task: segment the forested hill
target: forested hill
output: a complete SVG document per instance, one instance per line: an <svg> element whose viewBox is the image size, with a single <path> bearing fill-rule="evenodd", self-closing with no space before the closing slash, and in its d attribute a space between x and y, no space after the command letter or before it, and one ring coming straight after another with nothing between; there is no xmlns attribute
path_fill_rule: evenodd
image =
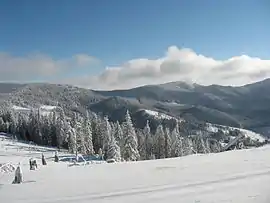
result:
<svg viewBox="0 0 270 203"><path fill-rule="evenodd" d="M208 122L222 125L245 128L267 135L269 131L270 121L269 117L270 113L270 95L269 97L270 79L260 82L239 87L221 86L216 85L206 86L195 84L189 84L181 82L175 82L158 85L145 86L128 90L102 91L96 91L65 85L43 84L0 84L0 99L1 103L9 104L27 108L37 107L41 105L61 106L69 115L69 111L77 111L81 112L90 111L104 116L107 115L111 121L122 121L128 108L137 128L143 128L146 120L149 115L143 110L149 110L163 113L170 116L187 120L195 120L201 122Z"/></svg>
<svg viewBox="0 0 270 203"><path fill-rule="evenodd" d="M0 110L0 131L11 133L19 139L33 141L38 144L56 146L85 154L97 153L100 149L109 157L108 151L113 154L114 159L137 160L181 156L192 153L221 152L222 147L238 136L243 135L243 137L236 147L246 147L259 146L266 141L261 135L240 128L246 127L259 129L268 127L268 116L269 106L267 102L270 97L262 92L266 92L265 86L269 85L269 80L241 87L201 86L194 84L174 83L152 86L146 86L129 90L104 92L84 89L66 85L42 84L2 84L0 96L1 103Z"/></svg>

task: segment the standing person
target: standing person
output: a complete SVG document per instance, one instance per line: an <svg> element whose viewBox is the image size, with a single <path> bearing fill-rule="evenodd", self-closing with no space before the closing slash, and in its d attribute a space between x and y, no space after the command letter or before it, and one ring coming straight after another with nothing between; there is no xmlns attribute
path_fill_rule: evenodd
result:
<svg viewBox="0 0 270 203"><path fill-rule="evenodd" d="M21 168L20 163L19 163L16 170L15 171L15 177L13 182L11 183L16 184L21 184L23 179L22 169Z"/></svg>
<svg viewBox="0 0 270 203"><path fill-rule="evenodd" d="M47 165L43 152L42 155L42 165Z"/></svg>
<svg viewBox="0 0 270 203"><path fill-rule="evenodd" d="M57 162L59 162L58 152L56 150L55 153L55 157L54 161Z"/></svg>

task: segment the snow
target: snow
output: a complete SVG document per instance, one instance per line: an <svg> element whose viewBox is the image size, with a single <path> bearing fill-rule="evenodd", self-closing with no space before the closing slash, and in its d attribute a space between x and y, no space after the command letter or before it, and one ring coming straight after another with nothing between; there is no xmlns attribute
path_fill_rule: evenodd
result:
<svg viewBox="0 0 270 203"><path fill-rule="evenodd" d="M166 114L151 110L144 109L146 110L144 110L145 112L146 113L150 115L156 117L154 118L163 119L167 119L168 120L175 119L175 118Z"/></svg>
<svg viewBox="0 0 270 203"><path fill-rule="evenodd" d="M186 105L184 104L183 104L172 101L173 102L164 102L164 104L172 106L184 107Z"/></svg>
<svg viewBox="0 0 270 203"><path fill-rule="evenodd" d="M20 106L13 105L12 108L13 109L16 111L30 111L30 109L29 108L25 108Z"/></svg>
<svg viewBox="0 0 270 203"><path fill-rule="evenodd" d="M246 138L248 137L252 140L257 141L262 143L266 141L266 138L265 138L261 135L252 131L240 128L224 126L223 125L219 125L215 124L207 123L207 130L210 132L218 132L218 130L222 130L225 133L229 133L227 132L229 131L222 128L227 128L231 130L238 130L244 134Z"/></svg>
<svg viewBox="0 0 270 203"><path fill-rule="evenodd" d="M44 105L43 105L39 107L40 111L40 114L44 116L47 116L51 114L53 110L57 108L56 106Z"/></svg>
<svg viewBox="0 0 270 203"><path fill-rule="evenodd" d="M46 116L50 114L53 110L57 108L57 106L43 105L42 104L39 108L40 112L41 115ZM13 104L12 109L19 112L30 112L31 110L30 108L26 108L19 106L14 105Z"/></svg>
<svg viewBox="0 0 270 203"><path fill-rule="evenodd" d="M252 140L258 140L260 142L264 142L266 139L259 134L252 131L250 131L245 129L235 128L237 129L244 133L246 137L248 137Z"/></svg>
<svg viewBox="0 0 270 203"><path fill-rule="evenodd" d="M128 162L104 164L93 164L81 166L74 166L70 167L64 162L54 163L51 158L54 154L53 149L49 148L36 146L36 149L41 149L47 159L47 166L41 166L41 152L37 151L28 152L27 148L27 144L18 143L7 140L1 141L0 137L0 143L5 146L0 148L0 163L6 160L17 166L17 161L21 159L21 164L23 172L23 184L15 185L11 184L13 179L14 173L7 173L0 175L0 192L1 202L18 203L62 203L60 202L93 203L107 202L116 203L122 202L137 203L141 202L154 203L168 202L173 203L264 203L270 203L269 183L270 181L270 146L266 146L259 148L225 152L217 154L195 155L178 158L148 161L134 162ZM28 160L32 156L36 157L38 162L38 169L35 171L29 171ZM20 152L16 150L16 146L20 148ZM60 153L60 157L65 155Z"/></svg>
<svg viewBox="0 0 270 203"><path fill-rule="evenodd" d="M40 110L47 111L52 111L57 108L57 106L43 105L41 107L40 105Z"/></svg>

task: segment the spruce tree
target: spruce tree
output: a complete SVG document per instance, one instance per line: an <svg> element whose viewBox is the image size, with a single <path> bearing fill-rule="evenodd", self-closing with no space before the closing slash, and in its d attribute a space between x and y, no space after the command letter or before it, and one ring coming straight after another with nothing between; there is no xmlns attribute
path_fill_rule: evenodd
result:
<svg viewBox="0 0 270 203"><path fill-rule="evenodd" d="M172 143L170 133L169 128L165 128L164 134L165 138L165 148L164 146L165 154L165 158L169 158L171 155L172 148L170 147L172 147Z"/></svg>
<svg viewBox="0 0 270 203"><path fill-rule="evenodd" d="M150 124L149 126L149 121L147 120L145 127L144 126L143 132L145 139L145 154L143 158L147 160L151 159L153 152L154 154L153 143L154 145L153 141L153 138L151 133Z"/></svg>
<svg viewBox="0 0 270 203"><path fill-rule="evenodd" d="M158 159L165 158L165 136L164 134L163 127L160 123L160 126L159 124L156 130L155 137L154 152L155 150L155 158Z"/></svg>
<svg viewBox="0 0 270 203"><path fill-rule="evenodd" d="M137 139L134 127L128 110L127 110L125 118L125 122L123 124L123 133L125 137L125 142L123 152L123 158L127 161L136 161L140 159L140 156L138 150L138 146Z"/></svg>

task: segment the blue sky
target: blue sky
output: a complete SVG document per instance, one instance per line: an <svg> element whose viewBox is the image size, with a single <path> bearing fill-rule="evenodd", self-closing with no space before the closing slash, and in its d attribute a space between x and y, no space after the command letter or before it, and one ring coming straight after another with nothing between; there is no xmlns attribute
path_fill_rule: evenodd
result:
<svg viewBox="0 0 270 203"><path fill-rule="evenodd" d="M185 47L193 50L199 54L219 60L223 60L244 54L265 59L270 58L269 46L270 42L270 2L266 0L244 0L240 1L228 0L171 0L147 1L139 0L135 1L117 0L56 0L26 0L22 1L14 0L0 0L0 51L15 56L23 57L35 53L41 53L50 57L54 60L66 59L81 53L96 57L101 61L103 65L92 67L84 72L95 74L102 72L105 66L116 66L134 58L156 58L164 56L169 46ZM71 76L77 71L70 71Z"/></svg>

